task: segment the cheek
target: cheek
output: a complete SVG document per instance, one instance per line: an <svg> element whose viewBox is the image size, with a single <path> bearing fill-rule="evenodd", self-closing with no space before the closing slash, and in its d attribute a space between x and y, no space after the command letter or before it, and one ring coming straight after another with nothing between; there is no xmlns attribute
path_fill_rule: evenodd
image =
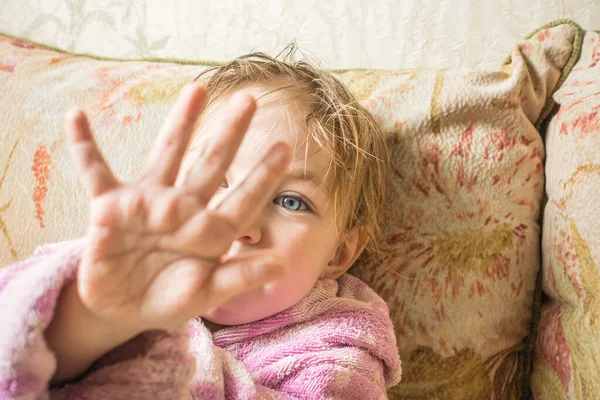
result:
<svg viewBox="0 0 600 400"><path fill-rule="evenodd" d="M329 240L320 233L320 229L316 224L306 223L300 223L281 221L283 222L269 228L271 238L270 243L275 249L279 251L291 261L297 261L324 258Z"/></svg>
<svg viewBox="0 0 600 400"><path fill-rule="evenodd" d="M275 249L286 258L290 269L289 276L301 281L316 281L328 263L335 247L333 239L327 235L319 234L325 230L318 226L312 225L307 225L303 226L295 224L288 224L288 226L280 226L273 237L271 245Z"/></svg>

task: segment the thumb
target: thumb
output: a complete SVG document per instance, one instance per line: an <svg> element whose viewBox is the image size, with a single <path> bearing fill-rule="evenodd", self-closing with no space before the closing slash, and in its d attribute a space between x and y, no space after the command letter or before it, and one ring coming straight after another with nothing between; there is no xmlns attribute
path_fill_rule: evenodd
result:
<svg viewBox="0 0 600 400"><path fill-rule="evenodd" d="M288 268L286 261L279 254L271 252L263 252L255 251L229 258L213 270L207 286L212 304L215 300L221 304L233 297L252 290L260 288L266 284L272 282L281 278L287 274Z"/></svg>

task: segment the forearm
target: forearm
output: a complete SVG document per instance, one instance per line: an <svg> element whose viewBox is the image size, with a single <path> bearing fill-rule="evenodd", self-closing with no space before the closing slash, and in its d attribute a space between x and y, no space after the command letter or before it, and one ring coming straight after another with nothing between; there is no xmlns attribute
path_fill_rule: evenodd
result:
<svg viewBox="0 0 600 400"><path fill-rule="evenodd" d="M55 315L45 332L45 338L49 347L55 354L57 366L51 381L52 384L61 383L78 377L90 367L93 362L109 351L135 336L137 332L125 331L120 327L106 323L97 318L87 309L78 296L76 280L64 288L58 299Z"/></svg>

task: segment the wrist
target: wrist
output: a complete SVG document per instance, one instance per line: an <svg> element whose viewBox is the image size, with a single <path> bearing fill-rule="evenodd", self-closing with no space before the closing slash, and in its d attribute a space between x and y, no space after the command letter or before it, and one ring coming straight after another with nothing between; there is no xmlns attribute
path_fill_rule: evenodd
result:
<svg viewBox="0 0 600 400"><path fill-rule="evenodd" d="M136 336L139 332L133 329L124 327L119 324L115 324L101 318L86 307L79 295L77 288L77 281L73 281L64 287L58 299L54 317L46 329L44 334L49 347L55 354L57 361L57 367L51 383L64 382L79 376L94 362L103 355L119 345Z"/></svg>
<svg viewBox="0 0 600 400"><path fill-rule="evenodd" d="M101 337L111 341L120 344L136 336L145 330L143 327L130 321L122 322L114 321L99 314L88 307L83 300L79 291L78 281L76 280L71 283L70 287L65 288L67 300L71 303L72 311L73 315L77 315L82 324L92 331L91 334L99 338Z"/></svg>

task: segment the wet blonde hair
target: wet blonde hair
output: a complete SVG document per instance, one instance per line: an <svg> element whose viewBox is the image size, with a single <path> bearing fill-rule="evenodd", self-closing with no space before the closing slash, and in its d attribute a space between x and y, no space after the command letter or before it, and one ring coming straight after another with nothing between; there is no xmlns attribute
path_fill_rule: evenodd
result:
<svg viewBox="0 0 600 400"><path fill-rule="evenodd" d="M238 89L252 85L263 85L270 90L265 95L279 91L307 106L309 111L306 120L308 137L330 156L331 160L326 179L328 192L336 220L338 236L345 239L353 228L361 228L358 250L365 244L365 251L361 257L362 261L380 262L383 254L380 244L381 227L385 213L387 187L389 183L389 157L384 137L373 117L357 100L345 85L330 73L317 68L305 60L295 61L296 45L290 44L275 58L259 52L244 55L222 65L205 70L196 79L202 82L208 93L207 110L218 100Z"/></svg>

